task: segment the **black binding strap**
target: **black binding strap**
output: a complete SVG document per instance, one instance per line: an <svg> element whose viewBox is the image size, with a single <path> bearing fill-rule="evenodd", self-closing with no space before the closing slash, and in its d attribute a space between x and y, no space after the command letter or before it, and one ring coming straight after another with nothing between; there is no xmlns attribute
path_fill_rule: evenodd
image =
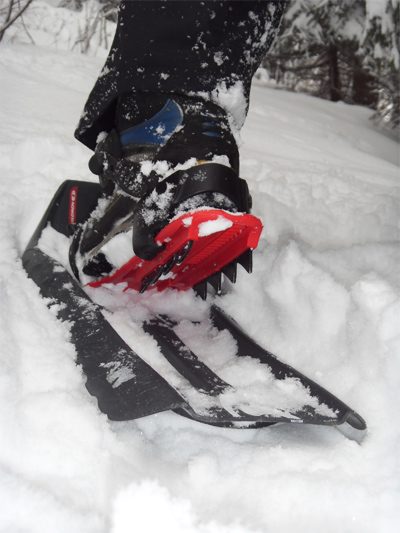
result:
<svg viewBox="0 0 400 533"><path fill-rule="evenodd" d="M155 172L151 172L149 176L143 176L140 171L140 163L124 158L121 150L120 141L117 133L114 129L99 146L89 162L89 167L92 172L100 176L106 184L107 180L113 180L122 190L133 196L138 197L149 194L154 188L159 193L163 193L168 183L176 186L175 195L172 206L176 206L188 199L196 195L209 192L222 194L231 200L237 207L240 212L249 213L251 208L251 199L246 181L238 177L235 171L231 168L218 163L207 163L199 164L186 170L178 170L164 180L158 183L159 176Z"/></svg>
<svg viewBox="0 0 400 533"><path fill-rule="evenodd" d="M177 185L172 205L176 206L188 199L199 194L208 192L221 193L232 201L237 207L240 212L249 213L251 208L251 199L246 181L238 177L234 170L230 168L217 163L205 163L190 168L186 170L181 170L177 171L158 185L155 189L164 188L168 182Z"/></svg>
<svg viewBox="0 0 400 533"><path fill-rule="evenodd" d="M116 184L126 193L134 197L139 198L153 190L159 179L157 174L153 172L148 176L143 176L140 171L140 162L134 161L124 157L118 132L114 128L107 136L96 148L95 152L89 161L89 170L100 177L100 184L104 187L110 181Z"/></svg>

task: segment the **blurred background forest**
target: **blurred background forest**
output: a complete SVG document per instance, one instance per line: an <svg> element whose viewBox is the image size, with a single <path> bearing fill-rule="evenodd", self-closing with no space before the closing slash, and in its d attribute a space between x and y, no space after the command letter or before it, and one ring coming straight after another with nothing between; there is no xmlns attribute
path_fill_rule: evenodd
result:
<svg viewBox="0 0 400 533"><path fill-rule="evenodd" d="M263 62L257 74L259 81L279 89L301 92L325 99L370 107L373 111L372 118L377 126L387 133L398 138L400 133L400 0L289 0L278 37L273 48ZM0 40L55 46L93 55L105 55L111 43L116 23L119 0L0 0Z"/></svg>

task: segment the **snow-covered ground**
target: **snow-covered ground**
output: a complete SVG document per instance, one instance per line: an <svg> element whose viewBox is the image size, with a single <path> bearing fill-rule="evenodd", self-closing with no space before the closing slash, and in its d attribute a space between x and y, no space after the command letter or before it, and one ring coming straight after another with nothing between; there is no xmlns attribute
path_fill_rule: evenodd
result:
<svg viewBox="0 0 400 533"><path fill-rule="evenodd" d="M286 425L256 430L213 429L168 413L126 423L111 423L98 411L95 400L86 392L83 375L76 365L66 326L57 321L22 268L20 256L55 190L64 179L92 180L86 166L90 153L73 139L73 131L87 95L101 67L103 60L47 48L7 44L1 46L1 162L1 228L0 531L111 533L144 532L202 533L311 532L395 532L400 521L399 460L400 305L399 292L399 145L372 129L369 110L254 86L251 108L242 136L242 176L248 180L254 199L253 213L262 218L265 226L251 277L240 271L238 284L219 301L260 343L341 398L365 418L369 429L361 445L332 428ZM131 338L137 352L148 348L148 340L132 319L144 308L192 308L194 294L147 294L143 296L124 294L112 320Z"/></svg>

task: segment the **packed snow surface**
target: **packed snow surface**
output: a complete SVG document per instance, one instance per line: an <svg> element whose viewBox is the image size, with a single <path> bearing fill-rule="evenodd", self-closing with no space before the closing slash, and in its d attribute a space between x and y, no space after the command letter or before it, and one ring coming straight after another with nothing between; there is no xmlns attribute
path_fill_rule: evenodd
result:
<svg viewBox="0 0 400 533"><path fill-rule="evenodd" d="M0 531L110 533L142 532L205 533L311 532L396 532L400 518L399 479L399 368L400 346L399 317L399 189L398 144L373 129L369 110L254 86L250 111L242 136L241 175L247 179L253 196L253 214L263 219L264 229L251 276L240 270L237 283L218 302L263 346L341 398L365 418L369 429L360 444L333 428L295 425L279 425L257 430L216 429L167 413L127 423L109 422L85 388L85 379L75 362L75 351L69 340L68 326L56 320L56 310L48 305L21 266L21 255L57 187L66 179L94 180L86 168L90 153L73 139L73 130L91 86L101 68L101 59L27 45L1 44L1 226ZM191 320L206 314L208 304L197 301L192 293L150 293L140 296L132 291L113 293L104 289L92 296L109 305L108 318L138 353L154 359L159 354L155 342L140 329L140 322L155 310ZM200 330L191 332L187 339L209 356L225 342L210 343ZM52 243L56 253L62 254L64 243ZM246 368L241 374L251 384L251 370ZM115 380L127 379L115 369Z"/></svg>

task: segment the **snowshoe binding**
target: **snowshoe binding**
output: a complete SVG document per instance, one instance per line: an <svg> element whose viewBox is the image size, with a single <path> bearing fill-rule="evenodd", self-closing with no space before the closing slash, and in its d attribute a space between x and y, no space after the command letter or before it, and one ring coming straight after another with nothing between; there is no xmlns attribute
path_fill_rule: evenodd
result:
<svg viewBox="0 0 400 533"><path fill-rule="evenodd" d="M207 281L219 292L223 273L234 283L238 263L250 272L252 267L251 252L257 246L262 227L260 220L250 214L251 199L246 182L239 177L239 158L237 146L226 113L214 103L197 98L177 96L164 97L149 94L125 96L119 103L117 127L101 139L89 164L90 169L99 176L103 194L95 210L83 225L75 227L70 253L71 266L76 277L82 281L96 287L106 283L126 283L128 287L143 292L152 285L161 291L171 286L182 291L194 287L204 299L207 294Z"/></svg>

